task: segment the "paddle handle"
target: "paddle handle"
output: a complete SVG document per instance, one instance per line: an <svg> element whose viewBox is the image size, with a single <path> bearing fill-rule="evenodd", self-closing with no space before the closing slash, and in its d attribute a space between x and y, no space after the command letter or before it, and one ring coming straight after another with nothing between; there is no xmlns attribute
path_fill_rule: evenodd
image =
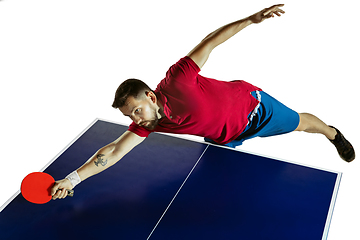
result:
<svg viewBox="0 0 360 240"><path fill-rule="evenodd" d="M68 191L68 195L69 197L73 197L74 193L74 190L66 190Z"/></svg>
<svg viewBox="0 0 360 240"><path fill-rule="evenodd" d="M68 195L66 196L73 197L74 193L74 190L71 190L67 189ZM57 191L61 190L62 189L58 189Z"/></svg>

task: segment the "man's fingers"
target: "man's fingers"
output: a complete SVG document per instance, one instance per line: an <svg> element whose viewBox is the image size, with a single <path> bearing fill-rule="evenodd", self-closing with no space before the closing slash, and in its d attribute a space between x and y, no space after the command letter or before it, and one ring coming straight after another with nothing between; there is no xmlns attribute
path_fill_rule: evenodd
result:
<svg viewBox="0 0 360 240"><path fill-rule="evenodd" d="M67 190L65 189L59 189L60 187L60 183L56 182L55 183L51 190L52 199L54 200L58 198L61 199L66 197L67 195Z"/></svg>
<svg viewBox="0 0 360 240"><path fill-rule="evenodd" d="M58 198L64 199L67 195L67 190L65 189L59 190L60 192L60 197Z"/></svg>
<svg viewBox="0 0 360 240"><path fill-rule="evenodd" d="M285 6L283 5L285 4L276 4L278 5L274 5L268 9L275 9L281 7Z"/></svg>
<svg viewBox="0 0 360 240"><path fill-rule="evenodd" d="M265 18L269 18L274 17L273 12L269 11L271 12L264 13L263 16Z"/></svg>
<svg viewBox="0 0 360 240"><path fill-rule="evenodd" d="M267 8L263 15L265 16L271 13L275 13L276 15L280 16L279 13L280 11L280 13L284 13L286 12L281 9L279 9L279 7L283 7L285 5L283 4L277 4L279 5L275 5L269 8Z"/></svg>
<svg viewBox="0 0 360 240"><path fill-rule="evenodd" d="M279 9L277 10L269 10L263 13L264 18L265 17L269 17L267 18L272 17L273 17L273 14L275 14L280 17L282 15L279 13L283 13L281 14L285 13L285 12Z"/></svg>
<svg viewBox="0 0 360 240"><path fill-rule="evenodd" d="M65 198L68 194L67 190L65 189L58 189L55 194L54 194L52 198L53 200L57 199L61 199Z"/></svg>
<svg viewBox="0 0 360 240"><path fill-rule="evenodd" d="M279 13L275 11L274 13L278 16L281 16L280 13Z"/></svg>
<svg viewBox="0 0 360 240"><path fill-rule="evenodd" d="M51 195L54 196L57 191L59 185L60 184L55 182L54 186L51 188Z"/></svg>
<svg viewBox="0 0 360 240"><path fill-rule="evenodd" d="M58 197L59 199L60 193L58 190L52 197L53 200L57 199Z"/></svg>

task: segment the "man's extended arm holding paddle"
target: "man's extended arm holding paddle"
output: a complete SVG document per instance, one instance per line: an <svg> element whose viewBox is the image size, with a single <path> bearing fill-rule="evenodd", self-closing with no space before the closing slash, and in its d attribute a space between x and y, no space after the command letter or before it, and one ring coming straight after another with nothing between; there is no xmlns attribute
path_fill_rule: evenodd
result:
<svg viewBox="0 0 360 240"><path fill-rule="evenodd" d="M73 189L75 184L106 169L114 164L145 139L145 137L141 137L134 133L127 131L115 141L100 149L83 165L70 175L72 176L56 182L51 191L53 199L64 198L68 195L66 189ZM200 42L188 55L200 68L204 65L213 49L233 36L238 32L247 26L253 23L259 23L268 18L274 17L274 13L278 16L285 12L278 8L283 6L282 4L272 6L241 20L228 24L211 33ZM149 122L137 112L136 108L130 107L128 103L125 108L126 111L121 110L125 115L130 117L135 123L139 124ZM144 101L151 105L161 110L161 107L157 106L157 100L150 91L143 100ZM70 180L73 176L75 180L73 185Z"/></svg>
<svg viewBox="0 0 360 240"><path fill-rule="evenodd" d="M117 162L125 155L145 139L129 131L127 131L113 142L105 146L100 149L86 162L81 167L76 170L79 176L81 181L82 181L108 168L113 165ZM73 189L74 186L71 183L69 179L66 178L56 182L52 190L53 199L61 198L65 198L67 195L67 191L64 189ZM57 191L58 189L62 189L62 191Z"/></svg>

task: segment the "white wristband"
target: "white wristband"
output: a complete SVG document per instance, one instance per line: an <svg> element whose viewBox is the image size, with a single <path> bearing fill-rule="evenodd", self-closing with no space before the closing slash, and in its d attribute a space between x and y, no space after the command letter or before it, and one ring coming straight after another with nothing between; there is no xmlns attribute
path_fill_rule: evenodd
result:
<svg viewBox="0 0 360 240"><path fill-rule="evenodd" d="M81 182L81 180L77 172L78 171L75 171L71 173L67 176L66 175L66 179L68 179L71 183L73 187L73 188Z"/></svg>

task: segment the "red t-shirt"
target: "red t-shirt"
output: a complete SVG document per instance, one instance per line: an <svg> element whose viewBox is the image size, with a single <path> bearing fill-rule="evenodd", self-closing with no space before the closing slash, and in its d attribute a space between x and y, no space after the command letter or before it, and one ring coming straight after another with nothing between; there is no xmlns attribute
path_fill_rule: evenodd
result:
<svg viewBox="0 0 360 240"><path fill-rule="evenodd" d="M207 78L199 75L200 69L194 61L190 57L185 57L169 68L165 78L158 85L155 91L157 97L164 107L164 112L166 116L159 120L158 126L152 131L138 125L133 122L129 127L130 131L142 137L146 137L152 132L161 132L181 134L191 134L211 139L220 144L226 144L237 138L244 130L248 122L247 117L259 102L252 96L249 92L261 89L241 80L228 82Z"/></svg>

